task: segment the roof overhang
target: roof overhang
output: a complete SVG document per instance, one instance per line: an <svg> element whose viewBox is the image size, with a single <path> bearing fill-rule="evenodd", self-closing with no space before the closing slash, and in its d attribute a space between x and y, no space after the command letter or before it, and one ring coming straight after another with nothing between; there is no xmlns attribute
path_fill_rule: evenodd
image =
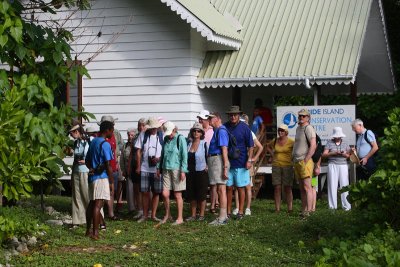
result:
<svg viewBox="0 0 400 267"><path fill-rule="evenodd" d="M183 5L176 0L161 0L161 2L166 4L171 10L175 12L194 29L201 34L202 37L206 38L206 40L214 43L226 46L234 50L239 50L242 44L241 40L236 39L225 36L218 34L214 31L210 27L197 17L189 10Z"/></svg>

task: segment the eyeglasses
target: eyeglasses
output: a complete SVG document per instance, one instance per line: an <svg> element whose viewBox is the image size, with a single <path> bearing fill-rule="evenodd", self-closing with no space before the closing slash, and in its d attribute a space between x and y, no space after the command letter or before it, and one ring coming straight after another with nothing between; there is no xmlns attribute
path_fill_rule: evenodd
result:
<svg viewBox="0 0 400 267"><path fill-rule="evenodd" d="M308 117L308 115L298 115L299 118L306 117Z"/></svg>

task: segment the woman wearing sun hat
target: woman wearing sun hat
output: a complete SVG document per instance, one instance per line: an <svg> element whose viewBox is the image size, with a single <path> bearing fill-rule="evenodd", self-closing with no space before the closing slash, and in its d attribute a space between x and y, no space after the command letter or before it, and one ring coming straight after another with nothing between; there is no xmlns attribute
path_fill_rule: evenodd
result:
<svg viewBox="0 0 400 267"><path fill-rule="evenodd" d="M337 209L337 195L338 183L341 188L349 185L349 174L347 164L347 160L350 156L350 150L349 144L342 140L345 136L343 132L341 127L334 127L332 136L325 146L322 156L323 157L328 159L328 172L327 176L328 180L328 198L329 208L333 209ZM347 201L348 191L341 194L342 208L346 210L351 210L351 204Z"/></svg>
<svg viewBox="0 0 400 267"><path fill-rule="evenodd" d="M186 191L187 197L191 204L191 216L186 219L186 221L191 221L196 220L203 221L206 204L206 200L208 188L207 159L207 144L204 139L205 133L201 124L196 122L190 130L189 136L191 141L188 144L188 171L186 185ZM196 207L200 207L199 216L196 218L197 212Z"/></svg>
<svg viewBox="0 0 400 267"><path fill-rule="evenodd" d="M292 189L294 178L294 173L292 161L292 153L294 142L294 140L288 137L288 127L285 123L278 126L278 137L273 139L267 146L267 152L271 155L272 169L272 182L274 189L275 211L280 213L281 201L282 187L283 185L286 197L286 201L288 206L288 213L292 212L293 206L293 198Z"/></svg>

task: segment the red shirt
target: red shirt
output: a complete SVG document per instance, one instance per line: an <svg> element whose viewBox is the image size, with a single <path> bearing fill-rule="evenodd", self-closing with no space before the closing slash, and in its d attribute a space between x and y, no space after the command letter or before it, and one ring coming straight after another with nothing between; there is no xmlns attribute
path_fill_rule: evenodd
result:
<svg viewBox="0 0 400 267"><path fill-rule="evenodd" d="M113 154L113 158L110 162L112 169L113 173L114 172L118 171L118 168L116 158L116 140L114 135L112 135L112 137L108 139L107 137L106 141L111 145L112 152Z"/></svg>
<svg viewBox="0 0 400 267"><path fill-rule="evenodd" d="M273 123L273 119L271 110L269 108L265 107L260 107L259 110L259 114L261 117L263 121L263 124L269 125ZM255 117L253 113L253 118Z"/></svg>

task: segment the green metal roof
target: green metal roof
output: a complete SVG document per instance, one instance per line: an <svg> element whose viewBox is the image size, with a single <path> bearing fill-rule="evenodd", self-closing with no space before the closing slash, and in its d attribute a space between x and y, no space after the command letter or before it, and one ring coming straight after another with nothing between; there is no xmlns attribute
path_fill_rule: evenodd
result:
<svg viewBox="0 0 400 267"><path fill-rule="evenodd" d="M222 13L227 12L237 18L243 27L241 34L243 38L242 46L239 51L208 51L198 78L198 86L203 87L256 85L287 84L302 84L307 79L312 83L320 84L325 83L333 84L354 82L371 5L372 0L228 0L209 0L212 5ZM198 2L186 0L185 2Z"/></svg>

